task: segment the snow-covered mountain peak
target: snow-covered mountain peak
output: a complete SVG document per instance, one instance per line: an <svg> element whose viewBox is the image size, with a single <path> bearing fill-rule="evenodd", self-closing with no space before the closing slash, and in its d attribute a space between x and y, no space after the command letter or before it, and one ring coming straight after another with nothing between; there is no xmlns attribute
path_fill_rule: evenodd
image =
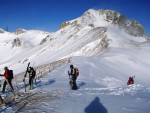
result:
<svg viewBox="0 0 150 113"><path fill-rule="evenodd" d="M90 24L94 24L96 22L105 22L106 25L106 23L113 24L119 24L120 21L116 21L121 19L120 18L126 19L125 18L125 17L119 13L115 11L111 10L95 10L91 9L87 11L83 14L82 18L84 19L88 19L84 21L88 22L89 20L93 20L91 21L92 23Z"/></svg>
<svg viewBox="0 0 150 113"><path fill-rule="evenodd" d="M70 26L75 26L79 28L87 26L94 27L104 27L113 26L118 27L122 29L127 33L132 36L137 37L147 37L147 36L144 29L142 25L137 22L138 21L131 19L133 20L128 20L125 16L120 13L113 10L99 10L89 9L89 10L85 12L82 16L76 19L66 22L63 23L60 28L61 28L61 29L66 27L67 26L72 25Z"/></svg>

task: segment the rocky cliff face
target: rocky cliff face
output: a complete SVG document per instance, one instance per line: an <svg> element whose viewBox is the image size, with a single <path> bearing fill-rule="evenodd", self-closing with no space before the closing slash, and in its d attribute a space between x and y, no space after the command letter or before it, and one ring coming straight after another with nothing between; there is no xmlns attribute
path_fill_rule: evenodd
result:
<svg viewBox="0 0 150 113"><path fill-rule="evenodd" d="M116 25L120 27L121 28L122 28L128 33L133 36L138 37L145 37L146 35L145 31L142 25L135 20L131 19L133 20L127 20L127 18L123 15L115 11L109 10L99 10L101 16L102 15L104 16L104 20L114 25Z"/></svg>
<svg viewBox="0 0 150 113"><path fill-rule="evenodd" d="M124 24L123 22L124 27L123 27L127 33L128 33L133 36L138 37L146 37L146 34L144 29L142 25L140 24L135 20L126 20Z"/></svg>
<svg viewBox="0 0 150 113"><path fill-rule="evenodd" d="M99 15L102 15L104 20L108 22L109 23L113 24L114 25L119 25L120 26L121 25L126 21L126 17L123 15L115 11L111 10L99 10Z"/></svg>

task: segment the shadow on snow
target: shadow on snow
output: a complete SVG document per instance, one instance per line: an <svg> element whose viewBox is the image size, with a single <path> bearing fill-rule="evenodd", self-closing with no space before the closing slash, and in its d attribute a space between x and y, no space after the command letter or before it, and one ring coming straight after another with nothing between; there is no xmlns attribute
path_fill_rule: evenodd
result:
<svg viewBox="0 0 150 113"><path fill-rule="evenodd" d="M97 97L85 108L84 112L85 110L85 113L108 113L106 108L104 107L102 103L100 103L100 101L99 97Z"/></svg>
<svg viewBox="0 0 150 113"><path fill-rule="evenodd" d="M82 87L83 86L87 84L85 82L81 82L78 84L78 88Z"/></svg>
<svg viewBox="0 0 150 113"><path fill-rule="evenodd" d="M56 81L57 80L53 79L48 81L44 83L43 84L40 80L36 85L36 89L38 87L40 87L44 85L49 85L55 83Z"/></svg>

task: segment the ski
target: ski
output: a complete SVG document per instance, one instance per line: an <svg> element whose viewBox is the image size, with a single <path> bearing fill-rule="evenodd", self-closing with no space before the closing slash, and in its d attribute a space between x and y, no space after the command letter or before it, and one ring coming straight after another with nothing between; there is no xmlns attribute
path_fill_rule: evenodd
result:
<svg viewBox="0 0 150 113"><path fill-rule="evenodd" d="M71 77L70 72L68 70L69 80L69 84L72 91L73 89L74 85L73 87L73 81Z"/></svg>
<svg viewBox="0 0 150 113"><path fill-rule="evenodd" d="M27 86L25 80L25 76L26 78L27 73L30 63L31 62L29 62L25 73L23 82L24 82L25 91L26 93L26 88Z"/></svg>
<svg viewBox="0 0 150 113"><path fill-rule="evenodd" d="M13 94L15 99L20 98L18 97L19 95L15 93L15 92L10 85L7 79L5 79L10 89Z"/></svg>
<svg viewBox="0 0 150 113"><path fill-rule="evenodd" d="M69 71L68 70L69 79L69 83L71 90L77 90L78 89L73 80L72 76L71 76Z"/></svg>

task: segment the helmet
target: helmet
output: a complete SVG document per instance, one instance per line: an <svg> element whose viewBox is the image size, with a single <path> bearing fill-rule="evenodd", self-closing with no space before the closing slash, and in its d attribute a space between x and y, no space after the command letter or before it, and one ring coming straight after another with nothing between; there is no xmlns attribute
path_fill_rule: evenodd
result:
<svg viewBox="0 0 150 113"><path fill-rule="evenodd" d="M70 67L71 68L75 67L71 64Z"/></svg>

